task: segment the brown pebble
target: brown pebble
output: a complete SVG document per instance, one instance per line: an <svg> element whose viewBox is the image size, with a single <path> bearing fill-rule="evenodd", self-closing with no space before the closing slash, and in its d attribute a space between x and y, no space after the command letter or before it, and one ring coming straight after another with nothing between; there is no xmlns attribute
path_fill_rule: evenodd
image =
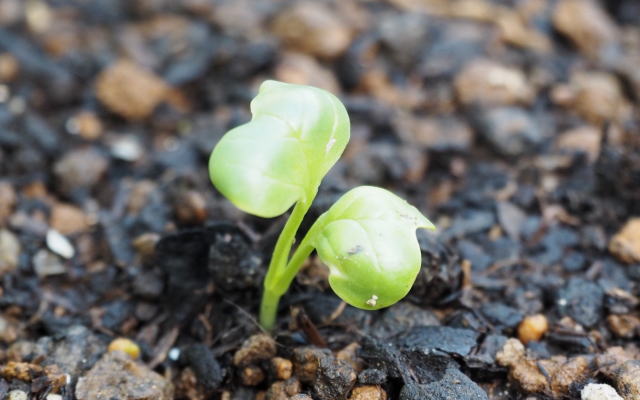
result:
<svg viewBox="0 0 640 400"><path fill-rule="evenodd" d="M640 333L640 320L637 316L633 315L625 314L627 315L609 315L607 318L607 323L610 330L613 333L617 336L623 338L631 339L636 335Z"/></svg>
<svg viewBox="0 0 640 400"><path fill-rule="evenodd" d="M598 370L606 377L613 382L619 394L626 399L640 399L640 360L634 360L634 352L620 347L609 347L604 354L600 354L596 356L596 363Z"/></svg>
<svg viewBox="0 0 640 400"><path fill-rule="evenodd" d="M556 142L556 146L558 149L584 153L590 162L595 162L600 154L601 142L601 131L593 126L581 126L564 132L559 135Z"/></svg>
<svg viewBox="0 0 640 400"><path fill-rule="evenodd" d="M0 182L0 227L4 226L6 220L11 214L16 203L17 199L16 193L14 189L13 185L8 182Z"/></svg>
<svg viewBox="0 0 640 400"><path fill-rule="evenodd" d="M89 227L89 220L85 213L78 207L64 203L56 203L52 209L49 223L52 228L64 235L68 235L86 231Z"/></svg>
<svg viewBox="0 0 640 400"><path fill-rule="evenodd" d="M270 359L274 357L276 353L276 344L273 338L266 334L255 334L249 338L242 344L241 348L236 351L233 358L233 364L236 366L246 366L261 361Z"/></svg>
<svg viewBox="0 0 640 400"><path fill-rule="evenodd" d="M387 396L386 392L378 385L368 385L366 386L361 386L354 388L348 400L386 400Z"/></svg>
<svg viewBox="0 0 640 400"><path fill-rule="evenodd" d="M323 66L311 56L304 54L292 52L285 52L280 58L280 60L275 70L275 78L281 81L297 84L310 85L324 89L333 93L340 93L340 86L334 74L328 69Z"/></svg>
<svg viewBox="0 0 640 400"><path fill-rule="evenodd" d="M42 374L43 369L40 365L33 364L26 362L20 362L10 361L4 365L0 369L0 376L5 379L8 380L18 379L27 382L31 382L33 378L34 378Z"/></svg>
<svg viewBox="0 0 640 400"><path fill-rule="evenodd" d="M167 83L151 71L131 61L122 59L116 62L100 73L96 81L96 90L98 99L111 111L125 118L132 120L139 120L148 117L159 103L165 99L169 91Z"/></svg>
<svg viewBox="0 0 640 400"><path fill-rule="evenodd" d="M590 57L597 58L603 56L610 47L614 45L619 35L618 31L615 24L605 11L600 7L598 3L592 0L561 0L556 5L552 17L554 28L572 40L581 52Z"/></svg>
<svg viewBox="0 0 640 400"><path fill-rule="evenodd" d="M320 358L331 356L331 353L327 350L321 349L314 347L299 347L294 350L294 360L293 360L295 375L304 383L309 383L315 380L319 364Z"/></svg>
<svg viewBox="0 0 640 400"><path fill-rule="evenodd" d="M633 218L628 220L621 230L612 238L609 244L609 249L612 254L621 261L630 264L640 262L640 218Z"/></svg>
<svg viewBox="0 0 640 400"><path fill-rule="evenodd" d="M131 359L120 352L108 352L97 362L79 379L75 390L75 394L78 400L128 399L142 399L169 400L174 398L174 389L172 383L159 374L153 371L146 366Z"/></svg>
<svg viewBox="0 0 640 400"><path fill-rule="evenodd" d="M454 85L458 98L462 104L468 105L475 104L508 105L522 103L529 103L533 98L533 92L524 75L520 70L502 65L490 60L481 59L470 62L456 77Z"/></svg>
<svg viewBox="0 0 640 400"><path fill-rule="evenodd" d="M242 369L241 376L241 380L243 385L248 386L256 386L262 382L265 378L265 374L263 370L259 367L254 365L250 365Z"/></svg>
<svg viewBox="0 0 640 400"><path fill-rule="evenodd" d="M18 321L13 318L9 316L0 316L0 343L11 344L17 340L19 336L23 333L21 325Z"/></svg>
<svg viewBox="0 0 640 400"><path fill-rule="evenodd" d="M548 323L547 319L544 315L540 314L536 314L529 316L525 317L521 322L518 327L518 338L524 345L531 341L539 341L548 329Z"/></svg>
<svg viewBox="0 0 640 400"><path fill-rule="evenodd" d="M272 368L274 373L275 377L280 380L284 380L288 379L292 376L293 366L292 362L290 360L279 357L274 357L271 361Z"/></svg>
<svg viewBox="0 0 640 400"><path fill-rule="evenodd" d="M18 264L21 247L17 237L10 231L5 229L0 229L0 276L14 271Z"/></svg>
<svg viewBox="0 0 640 400"><path fill-rule="evenodd" d="M179 221L185 224L201 224L207 217L206 201L200 192L193 190L187 190L180 193L174 200L174 210Z"/></svg>
<svg viewBox="0 0 640 400"><path fill-rule="evenodd" d="M310 396L306 394L298 394L291 397L290 400L312 400L314 399Z"/></svg>
<svg viewBox="0 0 640 400"><path fill-rule="evenodd" d="M543 369L550 378L549 386L552 392L553 398L564 398L568 393L572 384L586 379L590 372L589 365L589 361L586 357L582 356L573 357L569 359L563 356L557 356L547 360L542 360L538 361L539 369Z"/></svg>
<svg viewBox="0 0 640 400"><path fill-rule="evenodd" d="M511 338L507 340L501 351L497 353L496 358L498 364L509 368L509 375L510 379L518 383L525 391L533 393L545 391L547 384L547 379L539 370L536 364L535 360L528 359L525 354L525 349L523 345L519 340Z"/></svg>
<svg viewBox="0 0 640 400"><path fill-rule="evenodd" d="M209 397L206 393L204 393L200 385L198 385L197 378L195 374L191 368L188 367L183 369L175 382L175 394L176 398L186 398L192 400L204 400Z"/></svg>
<svg viewBox="0 0 640 400"><path fill-rule="evenodd" d="M520 47L541 52L548 52L551 48L551 43L548 37L526 23L520 14L508 8L504 7L499 9L495 21L500 31L501 38L504 42Z"/></svg>
<svg viewBox="0 0 640 400"><path fill-rule="evenodd" d="M17 59L10 53L0 53L0 82L10 82L14 80L17 76L19 72L19 64Z"/></svg>
<svg viewBox="0 0 640 400"><path fill-rule="evenodd" d="M291 378L285 381L280 381L273 383L266 393L266 400L290 400L292 396L298 394L301 390L301 386L300 382L295 378Z"/></svg>
<svg viewBox="0 0 640 400"><path fill-rule="evenodd" d="M101 154L94 150L89 148L85 149L81 148L66 153L54 166L54 172L60 185L60 189L64 191L72 191L80 187L89 188L99 183L100 179L106 171L109 165L108 160Z"/></svg>
<svg viewBox="0 0 640 400"><path fill-rule="evenodd" d="M352 34L351 29L334 10L328 7L325 3L307 0L294 3L278 15L271 27L274 34L278 37L290 48L312 55L330 59L340 56L347 48L351 42Z"/></svg>
<svg viewBox="0 0 640 400"><path fill-rule="evenodd" d="M618 392L626 399L640 399L640 360L635 360L626 362L619 367L616 375L614 378Z"/></svg>
<svg viewBox="0 0 640 400"><path fill-rule="evenodd" d="M132 243L134 248L142 258L144 260L151 260L155 253L155 247L157 243L160 239L160 235L156 233L144 233L134 239Z"/></svg>
<svg viewBox="0 0 640 400"><path fill-rule="evenodd" d="M140 349L138 345L130 339L126 338L117 338L110 343L108 347L109 352L119 351L125 353L133 359L137 359L140 355Z"/></svg>
<svg viewBox="0 0 640 400"><path fill-rule="evenodd" d="M72 134L76 134L87 140L95 140L101 137L103 133L103 128L102 123L98 117L93 111L84 110L71 117L67 124L67 128Z"/></svg>
<svg viewBox="0 0 640 400"><path fill-rule="evenodd" d="M585 72L582 71L572 74L570 85L574 97L571 102L571 106L579 114L592 123L599 125L610 120L618 120L624 117L627 107L626 101L620 84L615 76L611 74L602 72Z"/></svg>
<svg viewBox="0 0 640 400"><path fill-rule="evenodd" d="M149 180L143 180L135 183L131 191L127 204L127 209L129 213L135 214L139 213L148 203L148 199L150 194L156 189L157 185L153 182Z"/></svg>
<svg viewBox="0 0 640 400"><path fill-rule="evenodd" d="M344 361L348 363L356 370L361 370L361 360L358 359L357 354L358 349L360 349L360 344L356 342L353 342L337 352L336 355L336 359Z"/></svg>

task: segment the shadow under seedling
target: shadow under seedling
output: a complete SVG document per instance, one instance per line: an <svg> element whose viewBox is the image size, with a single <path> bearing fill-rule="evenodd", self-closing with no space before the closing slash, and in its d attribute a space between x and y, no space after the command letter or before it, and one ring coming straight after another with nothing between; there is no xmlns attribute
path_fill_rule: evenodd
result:
<svg viewBox="0 0 640 400"><path fill-rule="evenodd" d="M252 121L228 131L214 148L209 161L209 173L214 186L242 211L265 218L280 216L293 206L293 210L276 243L265 280L259 321L266 330L273 330L280 298L285 293L305 260L314 249L330 269L329 283L336 294L346 302L361 309L374 310L393 305L408 293L420 270L422 255L414 232L419 228L435 229L434 225L414 207L387 190L370 186L356 187L345 194L315 221L292 255L291 250L297 230L317 193L320 182L344 151L350 137L350 122L345 107L334 95L318 88L266 80L251 103Z"/></svg>

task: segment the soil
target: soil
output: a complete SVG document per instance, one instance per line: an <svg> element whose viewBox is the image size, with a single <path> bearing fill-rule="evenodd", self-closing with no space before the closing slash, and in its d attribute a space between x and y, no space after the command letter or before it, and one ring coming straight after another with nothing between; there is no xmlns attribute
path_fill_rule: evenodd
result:
<svg viewBox="0 0 640 400"><path fill-rule="evenodd" d="M388 399L640 399L640 68L640 7L636 0L426 0L346 1L202 0L86 1L0 0L0 399L72 399L377 400ZM346 190L365 183L385 187L410 200L439 227L436 233L418 232L423 259L422 271L407 299L385 310L370 313L344 305L328 288L326 268L312 256L281 304L276 333L269 337L256 323L262 281L271 250L285 217L267 220L243 214L213 189L207 176L207 157L225 131L250 119L249 102L265 78L315 85L336 93L346 105L352 121L352 139L343 157L326 178L302 230Z"/></svg>

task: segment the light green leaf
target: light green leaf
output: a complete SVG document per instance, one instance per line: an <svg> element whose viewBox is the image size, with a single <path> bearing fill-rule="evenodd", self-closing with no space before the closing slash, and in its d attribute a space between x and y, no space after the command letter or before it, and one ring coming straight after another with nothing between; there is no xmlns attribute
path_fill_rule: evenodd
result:
<svg viewBox="0 0 640 400"><path fill-rule="evenodd" d="M409 291L421 269L421 254L416 235L417 228L435 229L434 225L415 208L402 199L388 191L377 187L362 186L351 190L341 197L320 219L322 226L319 232L312 240L321 260L327 264L330 270L329 283L336 294L346 302L358 308L373 310L389 306L403 298Z"/></svg>
<svg viewBox="0 0 640 400"><path fill-rule="evenodd" d="M248 213L263 217L274 217L282 214L296 202L302 200L311 200L321 180L340 157L348 142L350 134L350 127L348 115L342 103L331 93L314 87L290 84L274 81L265 81L251 104L252 121L233 129L223 136L213 151L209 163L210 178L217 189L240 209Z"/></svg>

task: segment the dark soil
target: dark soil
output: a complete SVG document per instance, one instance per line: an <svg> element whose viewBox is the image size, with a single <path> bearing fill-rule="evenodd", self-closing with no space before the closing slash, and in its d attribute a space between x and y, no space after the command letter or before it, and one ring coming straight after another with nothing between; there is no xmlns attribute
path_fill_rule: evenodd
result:
<svg viewBox="0 0 640 400"><path fill-rule="evenodd" d="M640 399L640 96L640 8L636 0L388 0L384 1L120 0L0 0L0 398L67 399L353 399L594 399L594 388L615 391L625 399ZM242 214L216 192L207 178L207 156L226 130L250 119L248 104L265 78L320 86L338 94L348 108L353 136L344 156L326 178L304 227L349 188L364 184L381 185L407 198L439 227L435 234L418 232L424 267L409 297L389 309L369 313L345 305L328 289L326 268L312 257L283 300L274 337L263 334L256 322L262 278L283 219L265 220ZM133 344L111 343L119 337L130 338Z"/></svg>

